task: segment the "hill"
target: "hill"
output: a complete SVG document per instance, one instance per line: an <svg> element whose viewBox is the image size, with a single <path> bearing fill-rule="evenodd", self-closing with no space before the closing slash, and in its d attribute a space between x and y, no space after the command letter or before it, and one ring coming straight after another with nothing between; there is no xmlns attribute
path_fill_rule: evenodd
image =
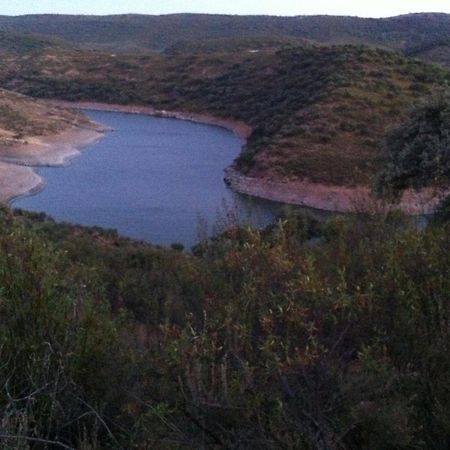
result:
<svg viewBox="0 0 450 450"><path fill-rule="evenodd" d="M307 178L311 181L339 185L370 184L381 163L379 145L387 129L403 120L411 106L437 92L446 90L450 75L446 70L400 56L395 52L359 46L316 46L305 43L301 46L289 46L279 49L270 46L256 50L217 50L192 54L182 53L143 55L120 55L86 51L50 50L27 56L12 54L4 57L0 73L0 85L34 96L78 101L82 100L126 104L151 105L158 109L202 113L245 122L254 128L246 149L238 161L239 170L254 177L289 181Z"/></svg>
<svg viewBox="0 0 450 450"><path fill-rule="evenodd" d="M407 15L383 19L370 19L353 17L325 16L274 17L268 16L239 16L184 14L161 16L128 15L108 16L87 16L35 15L14 17L0 16L0 31L36 34L60 38L73 45L86 49L92 49L116 52L137 52L162 51L174 46L186 46L207 40L236 38L251 39L263 37L297 39L303 39L326 44L362 44L379 46L396 50L410 56L418 57L430 61L450 65L449 37L450 33L450 14L426 13Z"/></svg>

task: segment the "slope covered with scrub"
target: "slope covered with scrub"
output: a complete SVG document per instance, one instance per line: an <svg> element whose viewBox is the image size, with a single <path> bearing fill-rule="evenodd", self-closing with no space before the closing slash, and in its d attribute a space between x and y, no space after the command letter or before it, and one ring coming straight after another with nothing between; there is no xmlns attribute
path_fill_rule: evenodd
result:
<svg viewBox="0 0 450 450"><path fill-rule="evenodd" d="M157 16L134 15L94 16L34 15L14 17L0 16L0 30L8 33L20 31L29 35L51 36L81 48L127 53L133 52L144 53L167 50L173 47L184 47L200 45L204 41L230 39L258 39L270 37L274 39L307 40L327 44L361 44L393 49L407 55L418 57L426 60L450 65L450 14L424 13L377 19L339 16L302 16L292 17L180 14Z"/></svg>
<svg viewBox="0 0 450 450"><path fill-rule="evenodd" d="M413 105L447 89L450 73L444 69L400 56L395 52L358 46L315 46L305 43L301 46L268 47L257 50L227 50L189 54L183 52L146 56L121 55L60 49L34 52L24 56L11 52L5 56L0 71L0 85L34 96L72 100L97 101L111 103L150 105L160 109L202 113L246 122L255 129L238 164L239 169L252 176L282 180L308 179L313 181L340 185L367 184L381 165L379 144L388 128L400 123Z"/></svg>
<svg viewBox="0 0 450 450"><path fill-rule="evenodd" d="M57 448L98 449L144 448L173 449L273 448L370 450L392 448L446 449L448 443L449 399L449 229L444 225L419 230L399 214L375 217L336 218L320 229L303 218L292 216L266 231L232 228L213 241L201 243L191 256L121 239L112 232L55 224L41 215L27 215L2 211L0 218L0 432L2 448L38 448L51 442ZM323 238L313 246L305 240L319 234Z"/></svg>

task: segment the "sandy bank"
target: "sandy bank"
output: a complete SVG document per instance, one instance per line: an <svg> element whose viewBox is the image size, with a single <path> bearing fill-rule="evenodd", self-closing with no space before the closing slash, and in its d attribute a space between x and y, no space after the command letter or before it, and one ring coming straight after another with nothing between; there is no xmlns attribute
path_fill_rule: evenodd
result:
<svg viewBox="0 0 450 450"><path fill-rule="evenodd" d="M38 136L27 138L22 143L0 148L0 161L21 165L32 166L61 166L65 165L72 159L80 154L80 149L99 140L103 135L106 129L97 124L93 124L92 128L71 127L56 135L42 136Z"/></svg>
<svg viewBox="0 0 450 450"><path fill-rule="evenodd" d="M40 188L43 184L43 180L31 168L3 162L0 162L0 203L6 203L12 199L31 192Z"/></svg>
<svg viewBox="0 0 450 450"><path fill-rule="evenodd" d="M21 143L0 147L0 202L5 203L17 197L36 190L43 186L43 180L33 171L32 167L47 166L63 166L68 164L70 160L79 155L82 148L97 141L103 137L106 128L99 124L92 122L88 127L71 126L62 132L55 135L43 136L37 136L26 138Z"/></svg>

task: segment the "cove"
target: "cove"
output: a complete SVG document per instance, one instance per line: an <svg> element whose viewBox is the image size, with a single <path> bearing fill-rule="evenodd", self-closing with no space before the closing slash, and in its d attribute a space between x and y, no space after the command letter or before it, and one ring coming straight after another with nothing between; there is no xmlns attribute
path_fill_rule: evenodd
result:
<svg viewBox="0 0 450 450"><path fill-rule="evenodd" d="M227 215L238 216L240 221L255 226L264 226L271 223L281 208L280 204L241 195L230 190L223 181L223 171L239 154L244 141L224 128L181 120L112 112L84 111L91 119L112 128L101 141L88 147L66 167L47 167L37 169L38 174L45 180L46 186L36 194L18 198L11 203L13 207L38 212L45 212L56 220L84 225L115 229L124 236L162 245L178 242L191 247L206 233L210 235L228 221Z"/></svg>

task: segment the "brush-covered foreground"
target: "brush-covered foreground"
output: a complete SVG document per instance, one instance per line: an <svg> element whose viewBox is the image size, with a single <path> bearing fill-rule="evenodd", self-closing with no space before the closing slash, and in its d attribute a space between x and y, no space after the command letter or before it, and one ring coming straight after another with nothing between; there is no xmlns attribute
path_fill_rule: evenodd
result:
<svg viewBox="0 0 450 450"><path fill-rule="evenodd" d="M153 449L237 448L242 449L447 449L450 442L450 303L450 230L444 219L420 231L399 213L370 217L336 218L321 226L293 214L269 230L261 231L232 227L214 240L200 243L191 255L121 239L112 232L55 224L44 216L1 211L0 258L0 448ZM322 236L313 246L308 238Z"/></svg>

